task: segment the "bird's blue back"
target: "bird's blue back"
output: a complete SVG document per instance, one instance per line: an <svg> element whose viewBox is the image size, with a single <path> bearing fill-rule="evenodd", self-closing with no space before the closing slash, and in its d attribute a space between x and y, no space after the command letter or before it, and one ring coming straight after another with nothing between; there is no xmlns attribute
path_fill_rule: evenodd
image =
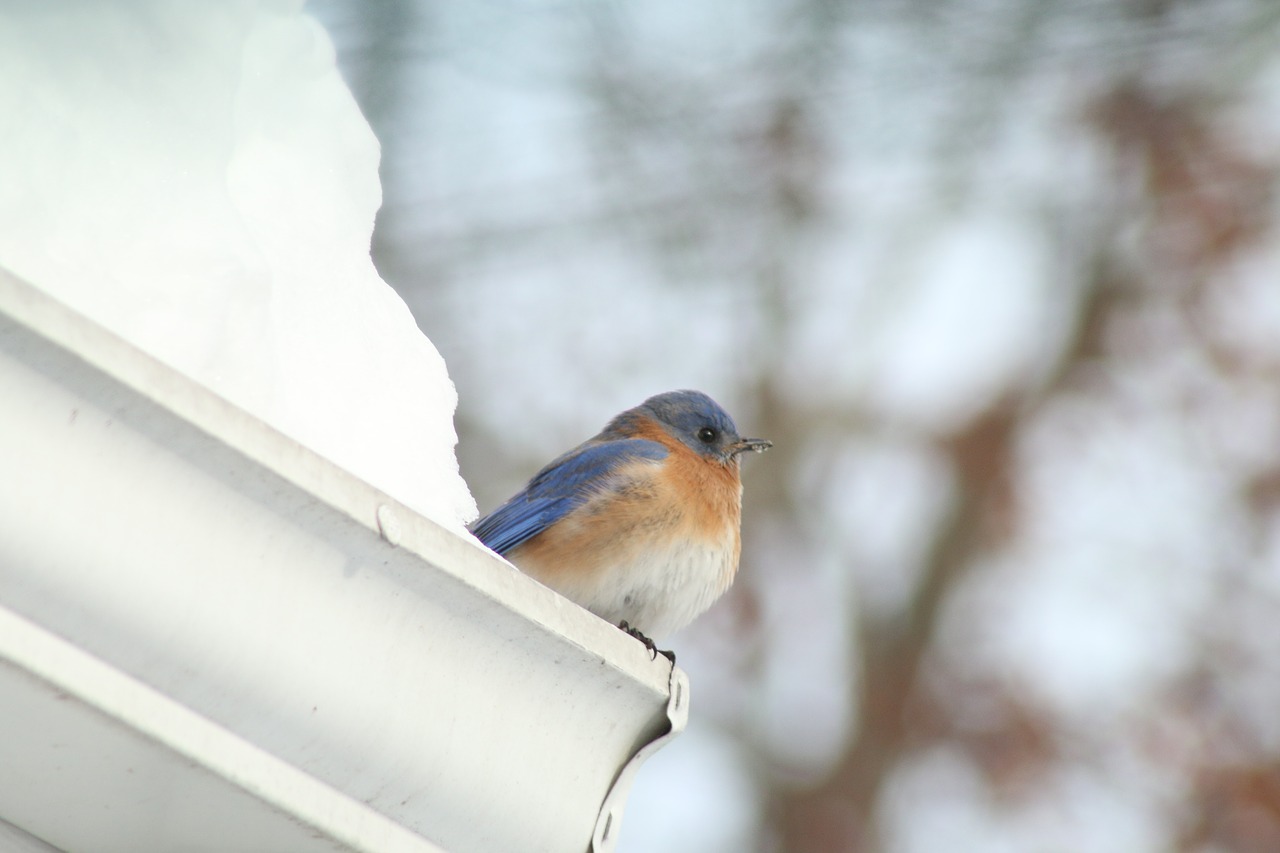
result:
<svg viewBox="0 0 1280 853"><path fill-rule="evenodd" d="M536 536L583 504L594 494L608 488L613 475L625 464L639 460L660 461L668 455L668 450L657 442L644 439L609 439L606 432L556 459L539 471L525 487L504 504L475 523L471 532L490 548L502 555Z"/></svg>

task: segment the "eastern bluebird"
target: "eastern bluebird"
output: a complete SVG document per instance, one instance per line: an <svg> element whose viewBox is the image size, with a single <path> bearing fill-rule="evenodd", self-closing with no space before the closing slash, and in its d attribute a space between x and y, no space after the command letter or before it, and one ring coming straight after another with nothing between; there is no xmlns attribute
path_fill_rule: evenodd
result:
<svg viewBox="0 0 1280 853"><path fill-rule="evenodd" d="M741 438L731 417L702 392L682 390L657 395L616 416L600 433L546 465L517 495L472 525L472 534L533 578L638 638L654 651L650 636L662 637L679 630L711 605L729 587L737 570L740 553L741 486L739 456L747 450L761 452L772 446L770 440Z"/></svg>

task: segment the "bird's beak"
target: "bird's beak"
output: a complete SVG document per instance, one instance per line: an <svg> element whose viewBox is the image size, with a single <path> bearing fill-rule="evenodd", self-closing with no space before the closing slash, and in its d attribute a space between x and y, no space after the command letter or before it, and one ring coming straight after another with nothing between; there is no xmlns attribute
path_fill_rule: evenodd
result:
<svg viewBox="0 0 1280 853"><path fill-rule="evenodd" d="M772 442L764 439L750 438L744 438L728 446L728 450L735 456L744 452L753 451L759 453L764 451L772 447Z"/></svg>

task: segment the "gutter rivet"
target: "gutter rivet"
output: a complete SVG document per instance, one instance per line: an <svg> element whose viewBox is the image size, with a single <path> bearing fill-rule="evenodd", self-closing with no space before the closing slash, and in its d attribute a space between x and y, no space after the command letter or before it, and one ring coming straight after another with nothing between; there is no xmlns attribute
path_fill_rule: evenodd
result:
<svg viewBox="0 0 1280 853"><path fill-rule="evenodd" d="M380 533L387 542L393 545L399 545L401 534L401 527L398 519L390 506L384 504L377 507L376 517Z"/></svg>

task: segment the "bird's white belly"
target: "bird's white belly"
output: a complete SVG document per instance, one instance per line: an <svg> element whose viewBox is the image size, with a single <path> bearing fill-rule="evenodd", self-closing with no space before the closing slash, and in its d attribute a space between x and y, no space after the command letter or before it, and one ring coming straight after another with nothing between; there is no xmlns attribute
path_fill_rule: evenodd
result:
<svg viewBox="0 0 1280 853"><path fill-rule="evenodd" d="M711 543L701 544L687 541L674 547L637 549L629 559L609 567L599 575L598 582L588 589L564 590L565 594L596 614L615 624L624 621L651 638L663 638L679 630L708 608L729 586L736 570L734 549L731 542L719 548Z"/></svg>

